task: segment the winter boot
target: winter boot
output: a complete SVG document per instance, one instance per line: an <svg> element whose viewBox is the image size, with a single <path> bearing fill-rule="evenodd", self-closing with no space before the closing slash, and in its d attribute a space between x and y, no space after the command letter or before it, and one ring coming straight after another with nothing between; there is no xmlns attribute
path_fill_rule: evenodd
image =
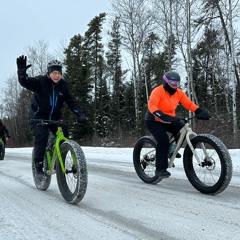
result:
<svg viewBox="0 0 240 240"><path fill-rule="evenodd" d="M34 159L36 170L36 174L38 178L40 178L44 176L45 175L43 169L43 159L35 158L37 159Z"/></svg>

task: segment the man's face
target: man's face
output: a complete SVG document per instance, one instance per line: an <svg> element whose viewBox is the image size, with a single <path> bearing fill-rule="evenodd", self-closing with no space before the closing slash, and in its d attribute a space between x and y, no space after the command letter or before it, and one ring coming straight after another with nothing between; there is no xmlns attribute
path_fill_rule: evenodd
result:
<svg viewBox="0 0 240 240"><path fill-rule="evenodd" d="M52 71L49 76L50 76L51 80L55 83L60 82L58 81L62 78L62 74L58 71Z"/></svg>

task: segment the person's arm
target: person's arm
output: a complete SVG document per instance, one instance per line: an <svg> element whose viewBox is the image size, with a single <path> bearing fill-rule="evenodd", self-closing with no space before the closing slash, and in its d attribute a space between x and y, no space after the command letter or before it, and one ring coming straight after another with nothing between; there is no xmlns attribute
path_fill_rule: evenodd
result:
<svg viewBox="0 0 240 240"><path fill-rule="evenodd" d="M23 56L18 57L16 61L17 63L17 67L18 71L17 72L18 76L18 80L21 86L31 91L36 91L38 88L39 90L39 84L38 77L34 78L33 77L29 77L26 72L29 67L31 67L31 65L26 65L27 61L27 57L22 55Z"/></svg>
<svg viewBox="0 0 240 240"><path fill-rule="evenodd" d="M27 77L27 76L26 72L29 67L31 67L31 65L27 65L27 57L23 55L21 56L19 56L16 60L17 65L17 69L18 79L21 85L22 85L23 82L24 84L24 79L28 78Z"/></svg>
<svg viewBox="0 0 240 240"><path fill-rule="evenodd" d="M210 113L206 110L201 109L200 107L191 101L185 93L181 91L182 92L182 96L180 102L185 108L195 113L195 115L197 119L206 120L210 119L211 117Z"/></svg>
<svg viewBox="0 0 240 240"><path fill-rule="evenodd" d="M197 108L199 108L195 103L190 100L190 99L182 90L178 89L178 93L180 96L180 102L183 106L184 107L188 110L192 112L195 112Z"/></svg>
<svg viewBox="0 0 240 240"><path fill-rule="evenodd" d="M162 97L161 94L161 92L159 87L157 87L154 89L153 90L150 95L148 103L148 108L149 112L153 114L155 111L159 110L158 107L159 100L160 102Z"/></svg>
<svg viewBox="0 0 240 240"><path fill-rule="evenodd" d="M179 118L172 116L169 115L164 113L159 109L158 108L158 104L160 100L161 102L162 97L161 93L161 89L158 87L154 89L151 94L148 103L148 108L149 112L153 114L155 118L159 119L160 121L164 123L171 124L171 123L179 121Z"/></svg>

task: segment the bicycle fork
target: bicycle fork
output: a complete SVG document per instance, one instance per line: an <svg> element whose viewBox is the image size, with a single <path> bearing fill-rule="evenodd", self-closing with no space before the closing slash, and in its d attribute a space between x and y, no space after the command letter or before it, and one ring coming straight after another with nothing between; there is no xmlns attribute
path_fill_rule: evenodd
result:
<svg viewBox="0 0 240 240"><path fill-rule="evenodd" d="M74 154L73 155L72 151L70 151L72 162L72 167L71 169L67 169L64 164L62 156L60 149L60 146L59 148L55 148L52 158L53 159L52 163L53 163L52 165L54 166L56 159L56 155L58 158L58 160L60 164L62 172L65 174L71 173L75 173L77 172L76 168L77 163L76 162L76 158ZM59 147L61 140L57 141L56 145L57 144ZM65 140L67 140L66 138ZM75 167L73 167L74 165Z"/></svg>
<svg viewBox="0 0 240 240"><path fill-rule="evenodd" d="M197 136L197 134L193 132L191 128L189 128L186 134L186 140L191 150L199 165L201 165L201 160L200 160L197 152L196 149L195 150L191 142L190 137L191 135L196 136ZM201 145L201 149L203 150L204 154L205 155L207 159L209 159L209 155L204 144L204 143L199 144Z"/></svg>

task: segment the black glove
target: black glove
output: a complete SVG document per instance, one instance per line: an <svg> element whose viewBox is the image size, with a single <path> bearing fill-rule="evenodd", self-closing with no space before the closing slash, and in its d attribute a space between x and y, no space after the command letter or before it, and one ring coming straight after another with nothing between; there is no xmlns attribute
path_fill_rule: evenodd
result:
<svg viewBox="0 0 240 240"><path fill-rule="evenodd" d="M162 113L160 110L158 110L154 112L153 115L159 119L167 123L174 123L180 121L180 119L176 117L171 116L167 114Z"/></svg>
<svg viewBox="0 0 240 240"><path fill-rule="evenodd" d="M199 108L195 110L195 115L197 119L204 120L209 120L211 117L210 113L206 110L204 110L200 108Z"/></svg>
<svg viewBox="0 0 240 240"><path fill-rule="evenodd" d="M26 74L26 70L33 65L26 65L27 61L27 57L23 55L19 57L19 59L18 57L16 61L18 70L18 76L20 77L24 77Z"/></svg>
<svg viewBox="0 0 240 240"><path fill-rule="evenodd" d="M81 124L85 124L84 125L87 123L87 119L84 113L82 112L80 112L79 111L78 116L77 122Z"/></svg>

